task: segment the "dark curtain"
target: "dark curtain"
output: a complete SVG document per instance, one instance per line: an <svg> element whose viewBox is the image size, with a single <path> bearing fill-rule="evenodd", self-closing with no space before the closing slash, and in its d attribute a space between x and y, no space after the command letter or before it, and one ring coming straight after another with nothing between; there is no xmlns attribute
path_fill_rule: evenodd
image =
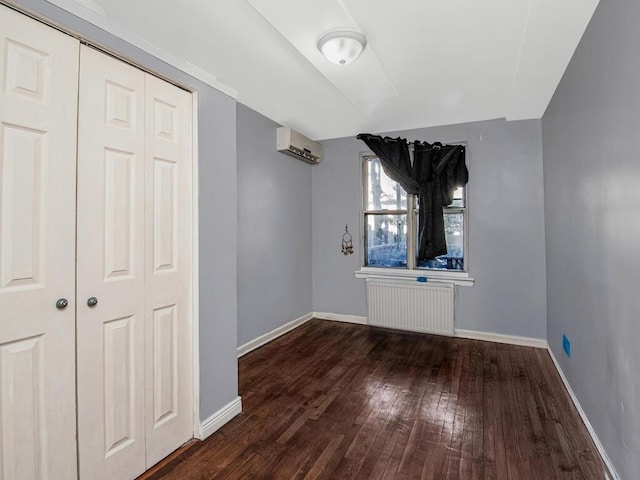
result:
<svg viewBox="0 0 640 480"><path fill-rule="evenodd" d="M465 147L458 145L443 145L439 143L414 142L414 162L411 164L407 139L384 137L367 134L361 134L356 137L364 142L377 155L387 176L398 182L407 193L417 195L419 204L419 217L418 260L429 260L447 253L443 208L452 204L454 191L468 182L468 173L465 162Z"/></svg>

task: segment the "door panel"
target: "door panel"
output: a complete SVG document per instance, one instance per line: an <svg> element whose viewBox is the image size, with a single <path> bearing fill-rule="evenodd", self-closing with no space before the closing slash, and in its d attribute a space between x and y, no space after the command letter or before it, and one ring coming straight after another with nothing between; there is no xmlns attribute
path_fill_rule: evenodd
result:
<svg viewBox="0 0 640 480"><path fill-rule="evenodd" d="M74 39L0 5L0 313L0 470L0 479L76 479L75 422L75 332L74 303L75 187L78 56L79 43ZM56 300L65 297L69 304L65 309L56 309Z"/></svg>
<svg viewBox="0 0 640 480"><path fill-rule="evenodd" d="M0 348L0 374L2 378L2 394L0 398L0 415L2 419L3 437L3 459L17 459L4 467L5 478L47 478L45 474L44 457L46 453L46 426L43 413L45 402L43 363L43 350L42 334L34 337L3 344Z"/></svg>
<svg viewBox="0 0 640 480"><path fill-rule="evenodd" d="M45 217L43 202L43 191L45 185L43 157L45 153L44 146L46 132L4 123L3 128L3 161L1 167L3 183L0 221L2 225L2 256L0 278L2 288L20 290L27 288L39 288L43 287L44 259L42 250L43 244L43 221Z"/></svg>
<svg viewBox="0 0 640 480"><path fill-rule="evenodd" d="M136 418L135 405L135 373L132 368L135 363L133 357L133 331L135 327L135 316L123 318L104 322L104 364L110 368L105 368L104 389L105 407L105 442L106 458L128 447L135 439L135 426L132 420Z"/></svg>
<svg viewBox="0 0 640 480"><path fill-rule="evenodd" d="M177 311L176 304L156 309L153 312L153 379L155 388L153 394L153 414L154 428L159 428L162 424L174 419L178 413L178 364Z"/></svg>
<svg viewBox="0 0 640 480"><path fill-rule="evenodd" d="M176 162L154 157L153 162L154 189L153 202L153 249L154 273L167 272L177 272L177 230L176 225L178 205L178 166Z"/></svg>
<svg viewBox="0 0 640 480"><path fill-rule="evenodd" d="M146 410L149 414L146 421L147 445L147 468L156 463L193 436L192 326L190 305L192 265L192 167L191 94L150 75L146 75L146 262L145 317L147 333L146 346Z"/></svg>
<svg viewBox="0 0 640 480"><path fill-rule="evenodd" d="M145 322L144 221L145 150L144 113L144 72L82 45L81 56L78 161L77 334L78 338L78 429L81 478L101 479L134 478L145 470L144 377ZM97 305L90 307L87 302L90 297L97 298Z"/></svg>
<svg viewBox="0 0 640 480"><path fill-rule="evenodd" d="M116 281L133 278L134 273L136 226L135 191L143 186L134 184L136 175L136 154L105 148L104 157L105 183L105 196L104 201L106 214L104 220L105 272L105 281Z"/></svg>

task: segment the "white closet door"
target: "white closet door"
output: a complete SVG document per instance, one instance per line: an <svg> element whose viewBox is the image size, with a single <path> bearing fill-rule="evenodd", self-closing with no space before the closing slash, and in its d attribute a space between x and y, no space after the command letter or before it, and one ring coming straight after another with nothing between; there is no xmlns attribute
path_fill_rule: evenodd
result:
<svg viewBox="0 0 640 480"><path fill-rule="evenodd" d="M146 80L146 284L146 397L147 467L155 464L193 436L192 314L191 310L192 240L192 165L191 94L148 74Z"/></svg>
<svg viewBox="0 0 640 480"><path fill-rule="evenodd" d="M130 66L82 45L81 54L78 160L77 309L78 363L78 421L80 478L85 479L132 479L145 470L144 375L144 281L144 162L145 124L144 113L144 73ZM98 301L94 307L87 303L92 297Z"/></svg>
<svg viewBox="0 0 640 480"><path fill-rule="evenodd" d="M0 5L0 392L0 480L76 479L75 422L75 321L74 285L76 120L78 61L78 41ZM57 299L67 298L67 307L56 308Z"/></svg>

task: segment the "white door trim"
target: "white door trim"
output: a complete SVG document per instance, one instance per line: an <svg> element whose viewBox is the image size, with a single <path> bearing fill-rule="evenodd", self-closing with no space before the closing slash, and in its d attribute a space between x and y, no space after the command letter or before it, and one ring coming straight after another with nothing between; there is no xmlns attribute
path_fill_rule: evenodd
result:
<svg viewBox="0 0 640 480"><path fill-rule="evenodd" d="M198 142L198 105L199 95L197 91L192 91L192 150L192 230L192 293L191 297L192 327L192 344L193 364L192 368L193 380L193 432L194 438L201 439L203 438L200 416L199 339L199 204L198 200L199 196L199 179L198 160L199 155Z"/></svg>

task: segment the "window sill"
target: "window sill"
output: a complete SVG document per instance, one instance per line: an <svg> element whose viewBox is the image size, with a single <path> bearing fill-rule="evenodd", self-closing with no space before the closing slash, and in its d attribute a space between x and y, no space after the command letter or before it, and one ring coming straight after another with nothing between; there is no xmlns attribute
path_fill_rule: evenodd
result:
<svg viewBox="0 0 640 480"><path fill-rule="evenodd" d="M462 286L472 286L475 281L467 272L437 271L431 270L414 270L385 268L364 267L354 272L356 278L383 280L391 281L395 283L418 284L441 283ZM418 278L425 278L426 282L419 281Z"/></svg>

